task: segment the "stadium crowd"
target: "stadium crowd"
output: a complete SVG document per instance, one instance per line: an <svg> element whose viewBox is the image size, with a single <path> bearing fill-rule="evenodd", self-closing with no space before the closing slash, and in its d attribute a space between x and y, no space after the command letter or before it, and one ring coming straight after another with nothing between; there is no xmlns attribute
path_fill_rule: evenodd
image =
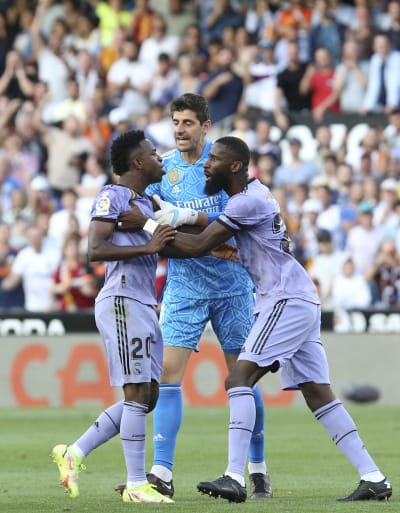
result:
<svg viewBox="0 0 400 513"><path fill-rule="evenodd" d="M293 251L317 284L324 309L396 308L400 306L400 1L348 1L186 0L37 0L2 0L0 10L0 312L18 308L32 312L72 311L92 308L103 277L103 266L87 265L87 238L91 204L101 187L114 180L109 162L110 145L117 135L131 128L141 128L161 153L175 146L168 106L173 98L185 92L197 92L208 98L214 136L231 134L244 139L252 151L250 174L269 186L277 197L293 243ZM165 277L165 261L159 259L159 294Z"/></svg>

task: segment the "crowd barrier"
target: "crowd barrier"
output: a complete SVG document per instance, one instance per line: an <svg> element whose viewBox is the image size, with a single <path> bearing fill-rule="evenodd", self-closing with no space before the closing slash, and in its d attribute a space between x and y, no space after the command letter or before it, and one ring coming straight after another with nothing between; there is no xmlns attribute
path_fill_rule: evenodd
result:
<svg viewBox="0 0 400 513"><path fill-rule="evenodd" d="M32 407L71 406L96 403L105 406L122 397L119 389L112 388L109 384L107 363L100 338L97 332L92 314L28 315L0 316L0 381L1 385L0 406ZM343 388L351 384L372 384L380 390L382 403L399 405L397 364L400 359L400 313L366 311L348 312L350 328L346 334L334 333L334 315L330 312L323 312L323 340L329 357L332 381L339 397ZM199 353L193 355L189 363L184 383L184 399L187 405L226 405L224 382L226 372L223 356L212 330L208 326L203 335ZM278 374L264 376L261 385L266 405L288 406L303 402L298 392L281 391Z"/></svg>

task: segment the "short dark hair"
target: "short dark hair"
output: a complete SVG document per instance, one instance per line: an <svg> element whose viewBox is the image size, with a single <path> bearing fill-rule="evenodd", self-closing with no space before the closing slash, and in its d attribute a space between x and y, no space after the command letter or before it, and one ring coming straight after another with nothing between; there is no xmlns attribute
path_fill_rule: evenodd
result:
<svg viewBox="0 0 400 513"><path fill-rule="evenodd" d="M249 164L250 158L250 152L249 148L245 142L241 139L237 137L231 136L225 136L216 140L215 142L223 145L227 147L229 151L232 155L243 163L245 170L247 170Z"/></svg>
<svg viewBox="0 0 400 513"><path fill-rule="evenodd" d="M145 138L144 132L141 130L130 130L132 131L125 132L120 135L112 142L111 149L111 162L113 171L116 175L121 176L129 170L129 162L132 151L137 148L137 147Z"/></svg>
<svg viewBox="0 0 400 513"><path fill-rule="evenodd" d="M193 93L185 93L173 100L170 106L171 115L173 115L175 111L181 112L185 110L190 110L195 112L197 118L200 122L202 124L209 120L210 118L209 110L207 100L201 95Z"/></svg>

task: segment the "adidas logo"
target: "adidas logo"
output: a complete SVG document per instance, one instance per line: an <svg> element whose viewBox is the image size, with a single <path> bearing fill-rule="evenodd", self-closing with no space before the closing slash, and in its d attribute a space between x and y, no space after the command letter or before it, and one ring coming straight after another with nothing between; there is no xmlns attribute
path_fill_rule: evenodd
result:
<svg viewBox="0 0 400 513"><path fill-rule="evenodd" d="M162 441L166 440L164 436L160 433L159 433L155 435L153 439L154 442L161 441Z"/></svg>

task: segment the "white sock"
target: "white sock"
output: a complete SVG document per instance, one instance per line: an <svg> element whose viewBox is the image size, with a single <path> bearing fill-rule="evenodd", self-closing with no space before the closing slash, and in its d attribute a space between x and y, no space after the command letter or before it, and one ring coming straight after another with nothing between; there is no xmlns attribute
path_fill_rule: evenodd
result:
<svg viewBox="0 0 400 513"><path fill-rule="evenodd" d="M139 487L147 483L147 481L128 481L126 486L128 490L134 489Z"/></svg>
<svg viewBox="0 0 400 513"><path fill-rule="evenodd" d="M245 481L243 476L239 474L232 472L225 472L225 475L229 476L236 481L242 486L245 486Z"/></svg>
<svg viewBox="0 0 400 513"><path fill-rule="evenodd" d="M249 474L259 473L262 474L267 474L267 468L265 460L264 462L254 463L256 462L249 462L248 465L248 470Z"/></svg>
<svg viewBox="0 0 400 513"><path fill-rule="evenodd" d="M69 446L68 445L68 450L72 452L74 456L78 457L82 461L85 456L85 455L78 445L74 444L73 444Z"/></svg>
<svg viewBox="0 0 400 513"><path fill-rule="evenodd" d="M151 473L155 475L164 481L169 482L172 480L172 471L169 469L161 465L153 465L150 472Z"/></svg>
<svg viewBox="0 0 400 513"><path fill-rule="evenodd" d="M374 472L370 472L361 476L361 480L370 482L377 483L385 479L385 476L379 471L372 471Z"/></svg>

